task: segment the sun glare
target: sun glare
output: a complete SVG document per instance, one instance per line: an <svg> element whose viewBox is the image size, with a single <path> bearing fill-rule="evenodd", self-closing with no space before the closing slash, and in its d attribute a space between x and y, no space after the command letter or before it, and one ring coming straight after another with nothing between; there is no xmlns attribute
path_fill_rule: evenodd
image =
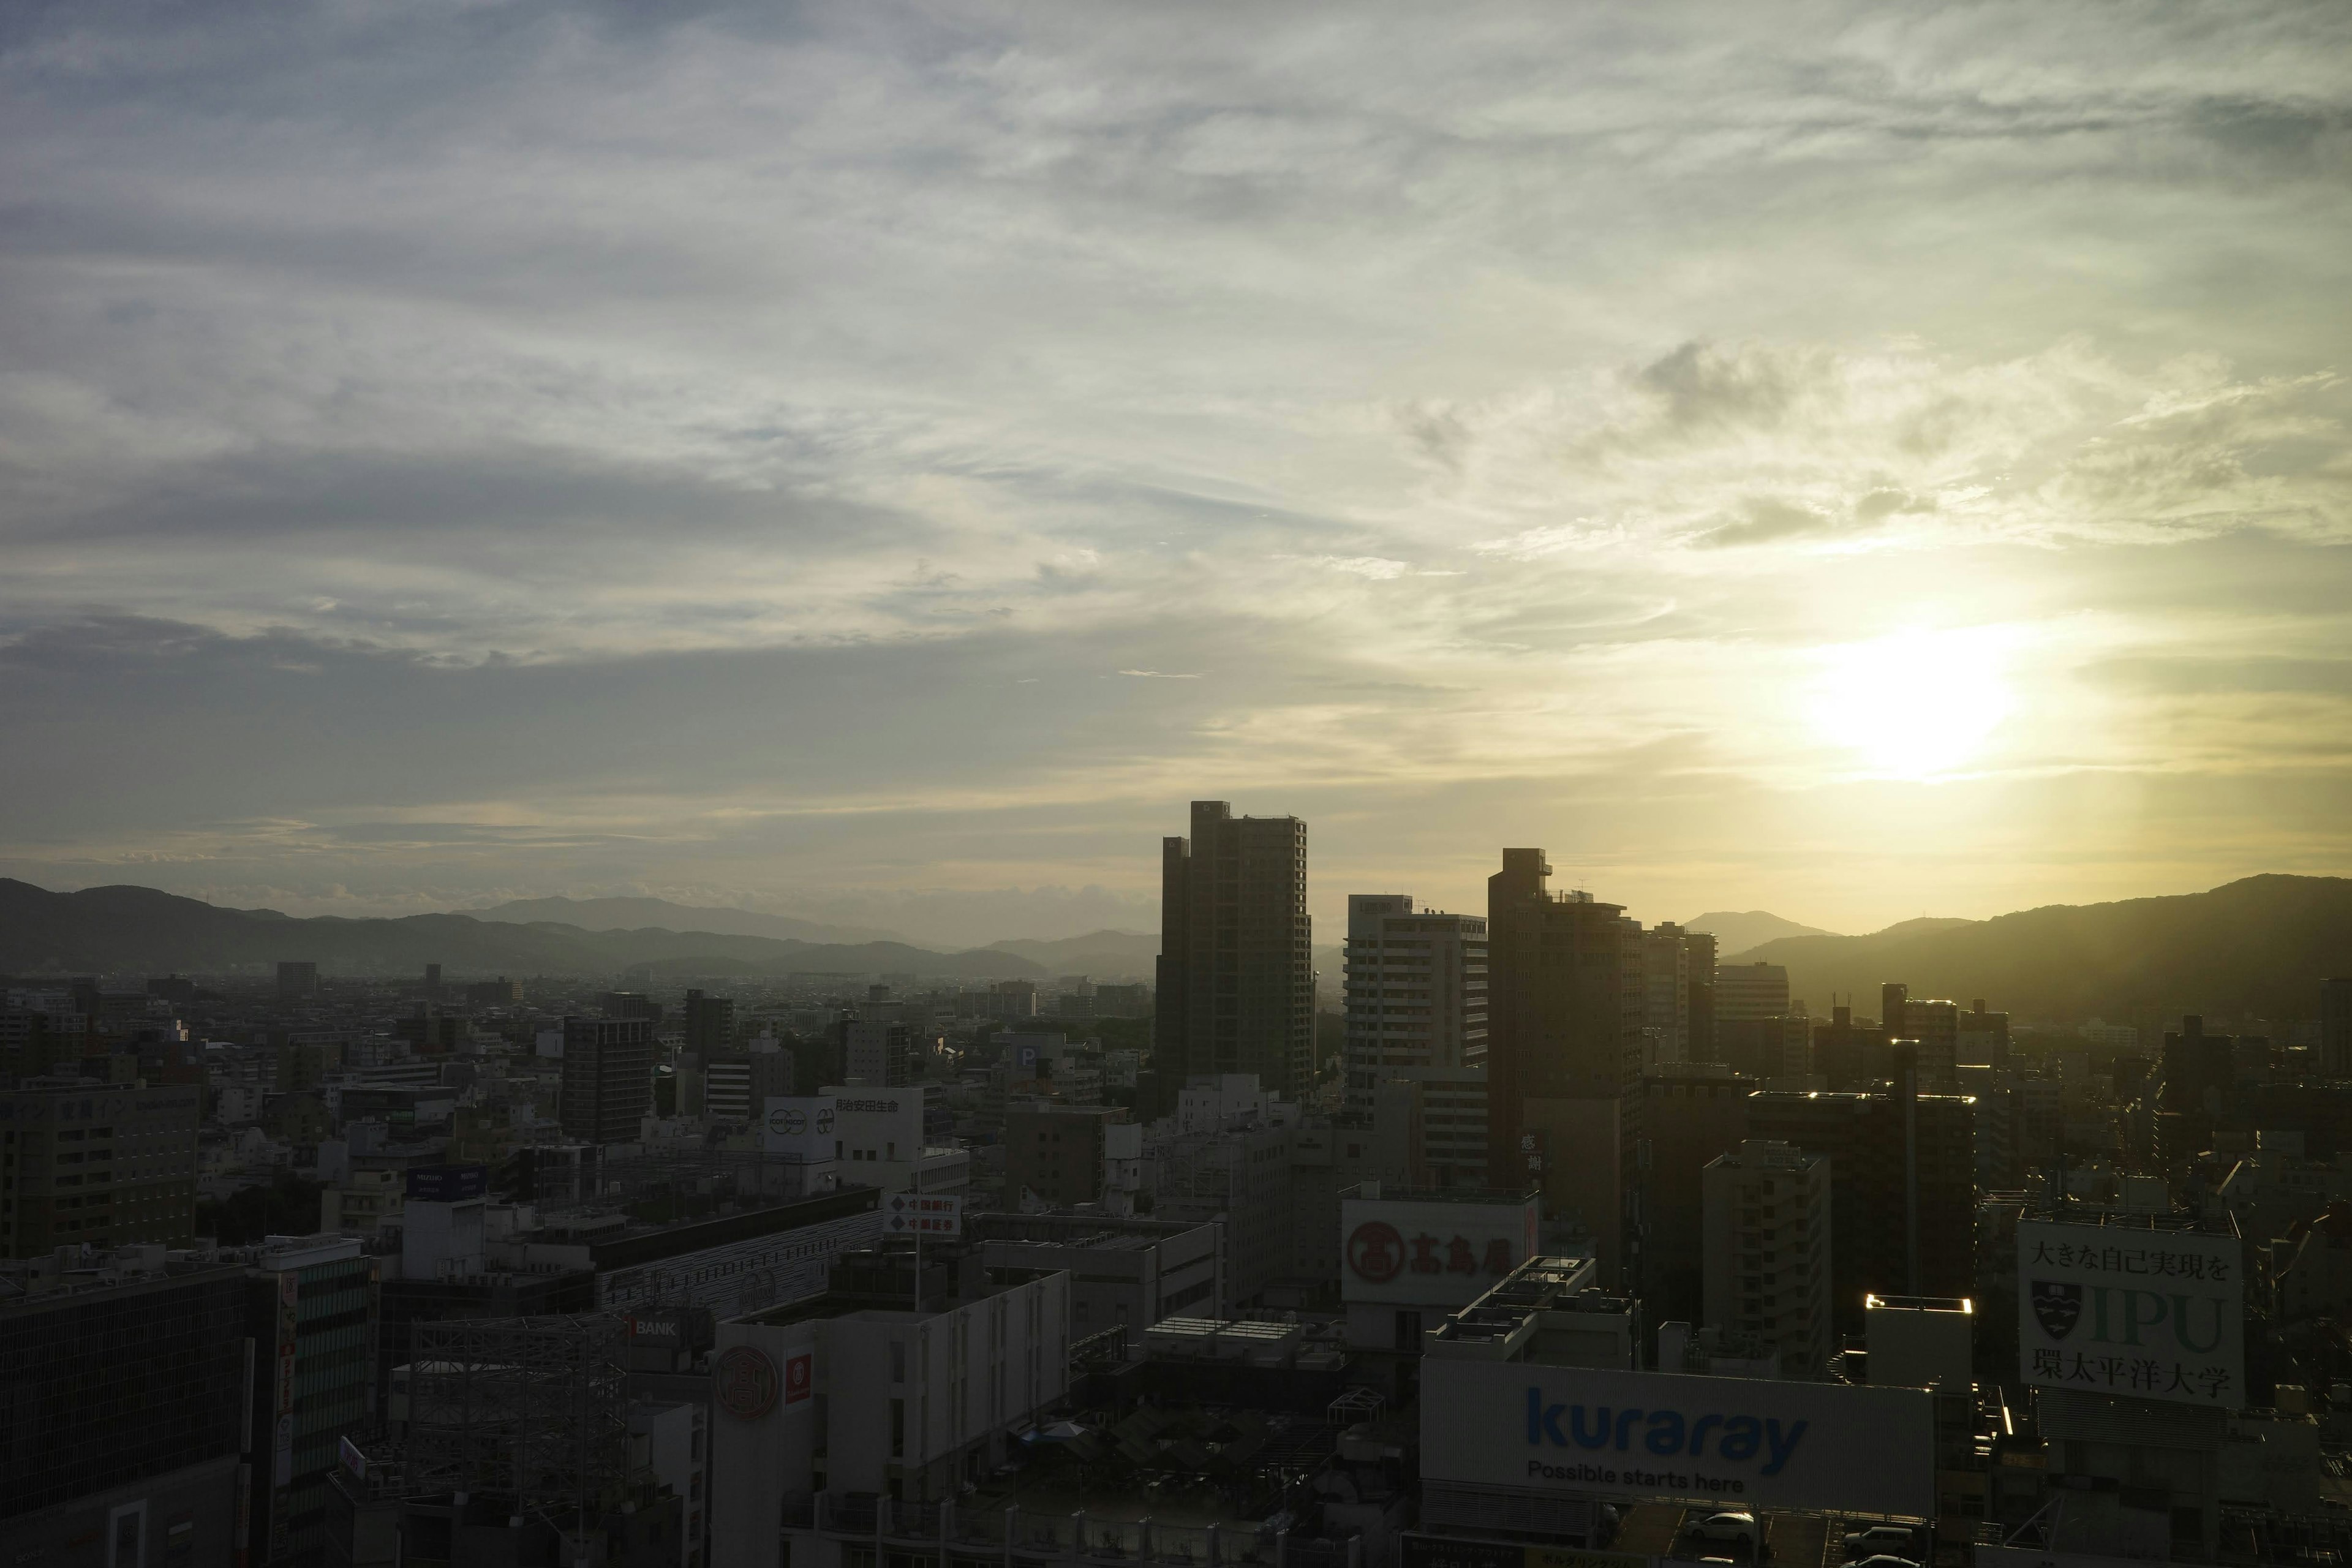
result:
<svg viewBox="0 0 2352 1568"><path fill-rule="evenodd" d="M1958 632L1917 631L1819 650L1824 665L1812 691L1811 720L1822 737L1858 752L1867 771L1919 779L1952 772L1975 761L2010 709L2002 637L1992 629Z"/></svg>

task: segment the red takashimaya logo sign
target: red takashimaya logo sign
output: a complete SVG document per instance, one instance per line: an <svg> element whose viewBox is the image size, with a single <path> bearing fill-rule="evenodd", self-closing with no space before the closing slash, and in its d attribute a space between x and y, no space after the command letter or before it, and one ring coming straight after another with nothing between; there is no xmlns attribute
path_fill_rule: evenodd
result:
<svg viewBox="0 0 2352 1568"><path fill-rule="evenodd" d="M719 1355L713 1368L714 1394L719 1404L732 1415L743 1419L754 1419L766 1414L776 1403L780 1384L774 1364L766 1354L751 1345L737 1345Z"/></svg>
<svg viewBox="0 0 2352 1568"><path fill-rule="evenodd" d="M1348 1264L1358 1276L1377 1285L1392 1280L1402 1269L1406 1255L1404 1240L1396 1227L1381 1221L1369 1221L1357 1226L1349 1238L1347 1248Z"/></svg>

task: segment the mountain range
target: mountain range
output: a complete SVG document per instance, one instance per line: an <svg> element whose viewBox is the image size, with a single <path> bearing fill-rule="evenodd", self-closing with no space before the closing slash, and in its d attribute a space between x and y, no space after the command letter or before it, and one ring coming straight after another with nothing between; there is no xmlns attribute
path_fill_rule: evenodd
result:
<svg viewBox="0 0 2352 1568"><path fill-rule="evenodd" d="M449 974L609 975L641 965L669 975L782 973L793 972L903 973L953 978L1041 978L1046 968L1015 952L988 949L942 954L897 942L813 942L748 934L663 929L595 930L551 921L519 924L456 912L391 918L292 918L276 910L226 909L148 889L120 885L61 893L0 878L0 973L215 973L289 960L316 962L326 973L417 974L427 963L440 963Z"/></svg>
<svg viewBox="0 0 2352 1568"><path fill-rule="evenodd" d="M656 898L623 897L578 900L551 897L511 901L488 907L454 911L480 921L517 924L561 923L591 931L627 931L649 928L760 937L825 944L854 944L876 942L904 942L903 934L887 930L832 924L801 918L734 909L681 905Z"/></svg>
<svg viewBox="0 0 2352 1568"><path fill-rule="evenodd" d="M1160 941L1158 935L1105 930L1056 941L1013 939L990 944L990 950L1011 953L1033 962L1053 975L1085 974L1095 980L1150 980L1154 976Z"/></svg>
<svg viewBox="0 0 2352 1568"><path fill-rule="evenodd" d="M1717 936L1718 955L1738 953L1769 941L1788 937L1835 934L1820 928L1806 926L1764 910L1738 911L1712 911L1681 922L1686 931Z"/></svg>
<svg viewBox="0 0 2352 1568"><path fill-rule="evenodd" d="M1985 1001L2018 1020L2151 1022L2188 1013L2285 1020L2315 1016L2321 979L2352 973L2352 879L2272 874L2249 877L2205 892L2079 906L2053 905L1982 921L1915 920L1865 936L1803 935L1778 938L1736 955L1737 961L1777 963L1788 968L1791 993L1819 1016L1850 993L1858 1016L1877 1016L1882 983L1904 982L1912 996Z"/></svg>

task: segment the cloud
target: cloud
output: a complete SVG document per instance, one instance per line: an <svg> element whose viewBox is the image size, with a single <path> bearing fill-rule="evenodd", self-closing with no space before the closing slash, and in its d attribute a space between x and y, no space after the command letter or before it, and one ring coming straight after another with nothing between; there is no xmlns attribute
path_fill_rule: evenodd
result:
<svg viewBox="0 0 2352 1568"><path fill-rule="evenodd" d="M25 11L0 32L0 130L13 156L0 233L0 700L12 864L201 867L211 886L389 902L562 884L1108 889L1125 898L1192 792L1344 813L1369 878L1428 823L1475 839L1575 820L1623 878L1696 856L1707 810L1748 827L1703 853L1727 878L1800 837L1743 791L1840 790L1782 700L1812 643L2004 619L2045 662L1987 778L2054 780L2070 769L2270 768L2286 725L2219 712L2228 695L2084 674L2144 659L2320 658L2341 641L2352 509L2340 265L2352 205L2352 12L2279 3L2130 12L2088 3L1776 14L1695 2L1619 11L1499 5L1318 14L868 7L215 5L199 16L106 1ZM1823 896L1961 876L1889 832L1887 860ZM2061 844L2068 793L2045 782L1982 820L2039 823ZM1815 918L1858 930L1892 915L1828 902ZM1682 908L1770 903L1728 884Z"/></svg>

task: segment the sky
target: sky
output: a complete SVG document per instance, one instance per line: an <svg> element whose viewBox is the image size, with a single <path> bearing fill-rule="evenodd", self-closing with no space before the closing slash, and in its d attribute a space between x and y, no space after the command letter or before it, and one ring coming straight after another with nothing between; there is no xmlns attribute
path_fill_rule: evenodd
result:
<svg viewBox="0 0 2352 1568"><path fill-rule="evenodd" d="M2352 872L2352 6L2320 5L1142 5L78 4L0 12L0 870L57 889L127 882L290 913L404 913L542 895L642 894L879 923L940 944L1155 926L1158 845L1199 797L1307 820L1318 940L1335 938L1351 890L1476 910L1503 845L1545 847L1558 875L1650 921L1759 907L1832 930L2196 889L2259 871Z"/></svg>

